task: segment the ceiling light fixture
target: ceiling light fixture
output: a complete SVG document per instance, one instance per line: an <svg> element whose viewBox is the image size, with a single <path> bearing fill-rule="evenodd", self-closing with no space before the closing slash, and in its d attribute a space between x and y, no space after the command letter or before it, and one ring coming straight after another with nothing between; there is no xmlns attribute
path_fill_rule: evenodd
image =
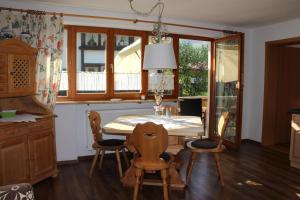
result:
<svg viewBox="0 0 300 200"><path fill-rule="evenodd" d="M170 90L174 90L174 85L173 78L169 79L165 77L164 72L165 69L176 69L177 68L174 52L173 45L162 41L165 40L168 33L165 24L163 24L161 20L164 9L164 0L159 0L148 12L141 12L134 8L133 4L133 0L129 0L131 10L135 13L142 16L148 16L157 8L159 8L158 22L154 23L152 33L154 34L151 38L151 44L145 46L143 69L148 70L150 75L148 84L149 88L154 94L156 102L155 110L158 114L161 109L161 103L164 92L165 89Z"/></svg>

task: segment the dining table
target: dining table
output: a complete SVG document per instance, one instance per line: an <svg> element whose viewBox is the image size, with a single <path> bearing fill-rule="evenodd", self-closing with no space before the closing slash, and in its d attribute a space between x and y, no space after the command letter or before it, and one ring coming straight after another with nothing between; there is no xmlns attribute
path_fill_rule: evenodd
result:
<svg viewBox="0 0 300 200"><path fill-rule="evenodd" d="M133 132L134 129L137 124L142 124L148 122L152 122L156 124L162 124L167 131L169 139L168 143L168 147L166 152L173 154L177 158L175 163L174 161L171 165L169 169L170 183L172 189L182 189L186 186L185 180L182 179L180 175L180 169L179 165L180 159L178 159L178 152L184 148L184 137L198 137L204 135L204 131L202 122L200 117L196 116L188 116L176 115L172 116L156 115L124 115L118 117L110 122L104 125L102 129L103 133L113 135L121 135L126 136L126 140L125 144L129 150L129 151L134 152L134 147L130 143L130 136ZM132 163L131 166L126 170L125 175L121 178L121 182L126 186L133 186L135 182L135 171ZM161 183L155 180L149 180L145 179L143 183L145 185L161 185Z"/></svg>

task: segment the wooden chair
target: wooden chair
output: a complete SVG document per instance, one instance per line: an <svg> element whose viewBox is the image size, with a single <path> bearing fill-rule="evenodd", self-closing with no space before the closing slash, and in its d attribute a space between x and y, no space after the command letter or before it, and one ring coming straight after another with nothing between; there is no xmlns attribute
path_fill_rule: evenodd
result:
<svg viewBox="0 0 300 200"><path fill-rule="evenodd" d="M136 200L138 196L139 185L143 183L143 179L144 171L160 171L161 176L162 180L164 199L167 200L168 198L169 185L167 180L168 178L168 169L170 165L169 163L161 158L163 154L167 148L168 144L168 134L165 128L161 125L157 125L151 122L148 122L143 124L137 124L135 128L131 137L131 141L135 148L138 154L138 156L133 160L133 164L135 168L136 181L134 187L133 199Z"/></svg>
<svg viewBox="0 0 300 200"><path fill-rule="evenodd" d="M88 114L89 122L90 120L90 125L92 132L94 140L94 142L92 146L96 151L96 153L94 157L92 165L89 172L89 177L91 177L98 158L101 155L99 166L100 170L101 169L105 152L106 151L115 151L117 160L119 175L121 179L122 175L122 168L120 159L120 155L119 153L121 149L127 166L129 166L127 157L125 151L124 140L116 139L111 139L103 140L102 136L101 125L100 127L101 119L99 113L95 111L90 111Z"/></svg>
<svg viewBox="0 0 300 200"><path fill-rule="evenodd" d="M213 153L214 155L215 160L218 173L218 177L220 181L222 186L224 186L223 174L222 174L220 162L220 157L219 153L221 153L225 148L226 147L222 144L225 132L229 119L229 114L228 112L224 112L221 116L218 123L218 142L216 143L213 141L206 139L208 140L201 140L201 139L193 141L188 142L187 145L188 149L191 151L192 155L191 155L187 169L187 182L188 182L191 176L193 167L195 163L197 156L198 153Z"/></svg>

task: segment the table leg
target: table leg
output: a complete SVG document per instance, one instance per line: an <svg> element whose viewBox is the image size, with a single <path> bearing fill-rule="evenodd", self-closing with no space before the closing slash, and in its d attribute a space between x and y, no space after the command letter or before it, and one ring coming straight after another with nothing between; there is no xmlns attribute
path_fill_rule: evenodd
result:
<svg viewBox="0 0 300 200"><path fill-rule="evenodd" d="M176 164L175 162L171 164L169 170L170 183L171 189L176 189L180 190L184 189L185 185L185 183L182 179L180 175L178 170L176 168Z"/></svg>

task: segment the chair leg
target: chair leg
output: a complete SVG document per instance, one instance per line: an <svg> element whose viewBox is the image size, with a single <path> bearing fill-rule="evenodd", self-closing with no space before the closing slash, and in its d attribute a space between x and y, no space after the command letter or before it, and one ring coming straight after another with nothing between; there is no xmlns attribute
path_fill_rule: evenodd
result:
<svg viewBox="0 0 300 200"><path fill-rule="evenodd" d="M123 175L122 174L122 169L120 157L119 149L116 149L116 155L118 167L120 179Z"/></svg>
<svg viewBox="0 0 300 200"><path fill-rule="evenodd" d="M224 181L222 172L221 167L220 161L220 157L219 153L214 153L214 156L215 160L218 173L219 178L222 186L224 186Z"/></svg>
<svg viewBox="0 0 300 200"><path fill-rule="evenodd" d="M136 181L134 187L133 200L137 200L138 196L138 192L139 188L140 180L142 172L142 170L137 168L135 170Z"/></svg>
<svg viewBox="0 0 300 200"><path fill-rule="evenodd" d="M102 168L103 160L105 154L105 150L103 149L101 152L101 156L99 164L99 169L101 169Z"/></svg>
<svg viewBox="0 0 300 200"><path fill-rule="evenodd" d="M128 169L129 165L129 162L124 148L123 147L122 152L123 156L126 164Z"/></svg>
<svg viewBox="0 0 300 200"><path fill-rule="evenodd" d="M195 163L197 157L197 153L194 152L193 151L189 161L187 168L186 175L186 182L187 184L190 179L192 172L193 167Z"/></svg>
<svg viewBox="0 0 300 200"><path fill-rule="evenodd" d="M168 196L169 198L168 192L169 192L168 188L169 188L167 180L168 176L167 178L167 171L168 170L164 169L162 170L161 171L161 176L163 184L163 190L164 200L168 200L169 199Z"/></svg>
<svg viewBox="0 0 300 200"><path fill-rule="evenodd" d="M96 153L93 160L92 165L89 172L89 177L91 177L95 166L100 153L100 149L98 149L97 148Z"/></svg>

